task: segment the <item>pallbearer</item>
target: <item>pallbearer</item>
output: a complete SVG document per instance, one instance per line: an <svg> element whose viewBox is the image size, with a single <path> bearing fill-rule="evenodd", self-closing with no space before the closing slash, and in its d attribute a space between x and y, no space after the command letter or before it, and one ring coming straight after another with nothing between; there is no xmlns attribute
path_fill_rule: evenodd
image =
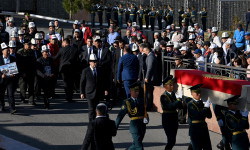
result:
<svg viewBox="0 0 250 150"><path fill-rule="evenodd" d="M246 131L246 129L249 129L248 112L249 114L248 110L244 111L244 112L237 109L237 106L239 102L239 99L240 95L236 95L236 96L230 98L224 101L227 101L229 111L226 113L225 114L225 119L226 125L228 129L231 133L232 137L232 149L235 150L248 150L249 148L249 142L248 135Z"/></svg>
<svg viewBox="0 0 250 150"><path fill-rule="evenodd" d="M190 88L192 97L193 97L191 101L188 104L188 115L190 120L189 124L190 124L189 130L189 134L190 136L193 149L194 150L202 150L200 149L212 150L211 145L207 124L205 121L206 118L211 118L212 116L212 114L210 108L211 103L210 100L207 100L204 105L203 102L201 99L201 88L202 84L198 84Z"/></svg>
<svg viewBox="0 0 250 150"><path fill-rule="evenodd" d="M131 150L135 150L133 149L139 150L143 150L143 146L142 142L146 131L146 125L148 122L148 116L145 111L145 103L143 100L143 99L138 98L139 92L139 87L141 83L140 82L136 82L130 86L130 91L131 97L125 100L124 101L122 105L121 109L117 117L116 122L116 126L118 130L119 125L126 114L128 114L131 120L130 123L130 132L132 135L133 140L133 144L128 148ZM146 115L146 119L145 117Z"/></svg>
<svg viewBox="0 0 250 150"><path fill-rule="evenodd" d="M166 150L171 150L174 146L176 142L176 138L178 127L178 116L177 109L181 109L182 107L182 103L181 96L176 96L174 92L174 80L172 75L169 76L163 80L163 85L165 89L165 92L162 94L160 99L162 108L163 109L162 118L162 125L166 134L167 138L167 143L165 149Z"/></svg>

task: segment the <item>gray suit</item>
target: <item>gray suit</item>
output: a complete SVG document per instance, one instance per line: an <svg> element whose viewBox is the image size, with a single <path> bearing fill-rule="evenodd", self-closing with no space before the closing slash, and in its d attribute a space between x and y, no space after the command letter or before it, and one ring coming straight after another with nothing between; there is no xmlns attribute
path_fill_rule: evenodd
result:
<svg viewBox="0 0 250 150"><path fill-rule="evenodd" d="M154 86L157 80L157 58L155 56L153 51L147 56L146 61L146 74L145 79L146 77L148 79L148 83L146 83L146 88L147 104L147 110L150 111L152 110L153 106L153 94Z"/></svg>
<svg viewBox="0 0 250 150"><path fill-rule="evenodd" d="M153 52L152 52L147 56L146 61L146 74L145 78L147 78L149 82L156 81L157 79L157 60Z"/></svg>

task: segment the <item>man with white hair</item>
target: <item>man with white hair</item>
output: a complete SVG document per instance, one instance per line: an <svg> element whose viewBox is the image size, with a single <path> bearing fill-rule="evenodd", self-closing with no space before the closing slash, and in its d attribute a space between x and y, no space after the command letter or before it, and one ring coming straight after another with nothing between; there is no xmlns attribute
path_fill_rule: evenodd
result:
<svg viewBox="0 0 250 150"><path fill-rule="evenodd" d="M18 32L18 28L14 26L14 18L13 17L9 17L8 24L8 25L5 30L5 31L9 33L10 36L13 31ZM10 41L10 38L9 39Z"/></svg>
<svg viewBox="0 0 250 150"><path fill-rule="evenodd" d="M107 41L111 46L115 41L115 38L120 35L118 34L119 33L114 31L114 28L115 27L111 26L109 28L109 33Z"/></svg>

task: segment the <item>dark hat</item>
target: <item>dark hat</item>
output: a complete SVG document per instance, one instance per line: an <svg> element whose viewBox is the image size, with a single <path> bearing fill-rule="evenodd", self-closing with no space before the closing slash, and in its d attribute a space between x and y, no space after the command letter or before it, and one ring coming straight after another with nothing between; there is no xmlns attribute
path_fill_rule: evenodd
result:
<svg viewBox="0 0 250 150"><path fill-rule="evenodd" d="M194 52L194 54L202 54L202 51L200 49L196 49Z"/></svg>
<svg viewBox="0 0 250 150"><path fill-rule="evenodd" d="M237 105L239 103L239 99L240 95L236 95L232 97L225 100L223 101L227 101L227 104L233 104Z"/></svg>
<svg viewBox="0 0 250 150"><path fill-rule="evenodd" d="M210 41L206 41L204 42L204 46L207 45L205 46L210 46Z"/></svg>
<svg viewBox="0 0 250 150"><path fill-rule="evenodd" d="M242 24L238 24L237 27L238 28L242 29L240 28L242 28Z"/></svg>
<svg viewBox="0 0 250 150"><path fill-rule="evenodd" d="M160 45L164 46L165 48L166 44L166 43L163 39L160 43Z"/></svg>
<svg viewBox="0 0 250 150"><path fill-rule="evenodd" d="M81 24L85 24L85 20L81 20L80 23Z"/></svg>
<svg viewBox="0 0 250 150"><path fill-rule="evenodd" d="M170 75L169 76L165 78L162 82L164 85L167 84L172 84L173 82L173 77L174 76Z"/></svg>
<svg viewBox="0 0 250 150"><path fill-rule="evenodd" d="M188 89L192 90L190 91L193 92L200 93L201 89L201 86L204 84L199 84L195 85Z"/></svg>
<svg viewBox="0 0 250 150"><path fill-rule="evenodd" d="M135 90L139 90L139 85L140 87L141 82L135 82L129 86L129 88Z"/></svg>
<svg viewBox="0 0 250 150"><path fill-rule="evenodd" d="M24 42L24 44L31 44L30 40L29 39L25 39Z"/></svg>
<svg viewBox="0 0 250 150"><path fill-rule="evenodd" d="M128 23L132 23L132 21L130 20L128 20Z"/></svg>

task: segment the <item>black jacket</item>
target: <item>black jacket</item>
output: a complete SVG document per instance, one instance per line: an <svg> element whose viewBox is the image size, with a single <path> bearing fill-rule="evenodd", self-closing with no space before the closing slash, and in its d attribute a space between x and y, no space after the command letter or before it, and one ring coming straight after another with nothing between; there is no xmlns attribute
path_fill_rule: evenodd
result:
<svg viewBox="0 0 250 150"><path fill-rule="evenodd" d="M4 32L4 28L1 32L0 30L0 42L2 43L5 42L8 46L9 40L9 33L5 31Z"/></svg>
<svg viewBox="0 0 250 150"><path fill-rule="evenodd" d="M37 75L41 78L45 78L46 76L45 77L46 70L45 72L45 67L48 66L51 68L51 74L55 74L55 68L53 59L51 57L47 57L46 60L44 57L40 57L39 59L38 57L37 64Z"/></svg>
<svg viewBox="0 0 250 150"><path fill-rule="evenodd" d="M77 64L78 64L78 59L79 53L77 49L68 45L68 46L61 48L57 54L54 58L55 60L59 58L60 58L60 62L59 71L61 72L68 71L68 69L74 70L75 69Z"/></svg>
<svg viewBox="0 0 250 150"><path fill-rule="evenodd" d="M97 68L96 70L97 74L96 80L90 67L86 67L82 72L80 83L80 92L81 94L85 94L85 97L88 99L93 99L97 98L98 99L103 97L104 95L104 87L103 80L104 82L102 71L101 73L101 69Z"/></svg>
<svg viewBox="0 0 250 150"><path fill-rule="evenodd" d="M82 146L81 150L114 150L114 146L112 140L112 136L115 136L117 132L116 129L115 122L106 117L99 117L94 120L89 124L87 132L84 140Z"/></svg>
<svg viewBox="0 0 250 150"><path fill-rule="evenodd" d="M72 43L75 48L77 48L78 51L80 51L82 47L85 43L84 39L82 38L81 37L78 41L75 37L72 39Z"/></svg>
<svg viewBox="0 0 250 150"><path fill-rule="evenodd" d="M34 51L30 50L26 50L23 48L19 50L18 50L16 54L17 64L18 69L20 74L34 74L36 70L36 60L35 56Z"/></svg>

